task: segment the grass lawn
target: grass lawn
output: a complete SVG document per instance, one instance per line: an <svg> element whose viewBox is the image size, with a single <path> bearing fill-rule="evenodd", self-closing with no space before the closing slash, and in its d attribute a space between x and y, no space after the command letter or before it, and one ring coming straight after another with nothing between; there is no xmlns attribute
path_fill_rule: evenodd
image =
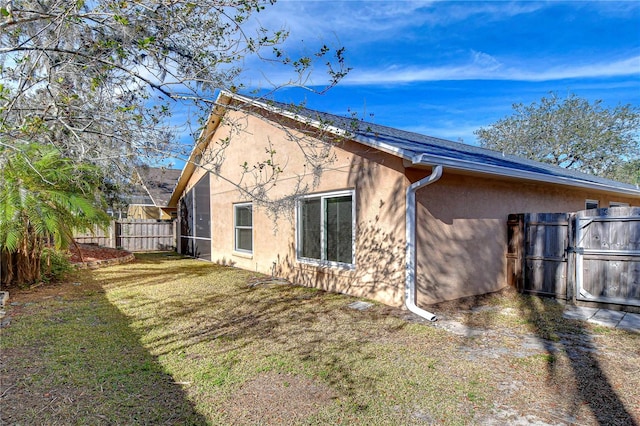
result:
<svg viewBox="0 0 640 426"><path fill-rule="evenodd" d="M381 424L640 424L640 336L562 319L562 307L552 301L507 294L482 299L481 306L441 305L442 321L432 324L409 318L408 313L377 304L363 312L347 306L358 299L270 281L254 273L165 254L143 254L132 264L79 272L66 283L13 293L8 312L12 324L0 331L0 424L154 424Z"/></svg>

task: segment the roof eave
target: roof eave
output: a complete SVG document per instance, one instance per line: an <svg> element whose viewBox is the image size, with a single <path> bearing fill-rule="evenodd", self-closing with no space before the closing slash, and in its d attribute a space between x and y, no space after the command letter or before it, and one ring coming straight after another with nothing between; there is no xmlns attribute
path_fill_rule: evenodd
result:
<svg viewBox="0 0 640 426"><path fill-rule="evenodd" d="M221 92L231 98L239 100L253 106L258 107L285 117L314 127L320 130L331 133L337 136L345 138L380 150L387 153L409 160L413 158L413 153L378 141L376 139L354 134L342 128L326 124L319 121L290 111L282 108L239 95L226 92Z"/></svg>
<svg viewBox="0 0 640 426"><path fill-rule="evenodd" d="M319 121L261 101L225 91L221 91L216 102L216 107L210 116L207 127L202 131L176 186L167 206L175 207L181 195L196 167L193 160L198 153L205 149L211 139L204 134L210 123L214 126L207 132L210 136L218 126L223 115L222 111L233 99L244 103L314 127L351 140L412 162L414 166L426 166L441 165L454 170L477 172L502 177L508 177L538 182L548 183L608 192L627 196L640 197L640 189L623 188L574 178L558 176L488 164L416 152L395 147L380 141L372 137L354 134L344 129L326 124Z"/></svg>
<svg viewBox="0 0 640 426"><path fill-rule="evenodd" d="M195 158L206 149L211 139L221 122L225 107L231 102L233 95L221 90L215 102L215 106L209 116L206 124L199 134L197 141L189 156L174 188L166 207L169 208L176 208L179 200L190 179L197 167Z"/></svg>
<svg viewBox="0 0 640 426"><path fill-rule="evenodd" d="M514 169L495 165L491 165L465 160L455 159L427 154L417 154L412 160L413 166L426 166L441 165L451 169L476 172L503 177L507 177L538 182L548 183L581 188L608 192L626 196L640 197L640 189L622 188L595 182L588 181L575 178L549 175L530 171Z"/></svg>

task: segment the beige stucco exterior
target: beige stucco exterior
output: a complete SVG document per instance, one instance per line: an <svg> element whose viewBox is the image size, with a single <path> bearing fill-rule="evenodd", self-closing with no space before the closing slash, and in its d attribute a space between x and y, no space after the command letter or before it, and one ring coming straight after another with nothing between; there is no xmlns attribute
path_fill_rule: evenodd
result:
<svg viewBox="0 0 640 426"><path fill-rule="evenodd" d="M211 245L212 261L283 278L294 283L374 299L390 305L401 306L404 301L405 273L405 199L408 185L430 174L430 168L406 168L401 158L349 140L337 139L320 176L314 174L312 165L305 156L318 150L318 132L301 131L305 126L292 120L285 121L286 126L242 112L229 110L220 124L215 116L203 137L209 141L201 155L210 168L211 208ZM551 184L536 183L512 178L458 172L445 168L442 178L417 192L417 302L419 306L498 290L506 286L507 215L511 213L532 212L561 212L583 210L586 199L598 200L603 208L613 201L639 205L639 199ZM276 218L266 204L253 202L253 253L234 252L234 204L252 200L245 191L255 191L256 184L264 186L263 198L273 200L294 194L310 194L344 190L355 190L356 211L355 267L349 268L312 264L296 259L296 214L292 204L285 205ZM179 191L183 193L194 185L207 171L196 168L184 175ZM274 181L269 181L272 167L264 162L268 159L283 170Z"/></svg>
<svg viewBox="0 0 640 426"><path fill-rule="evenodd" d="M402 305L404 272L404 190L407 184L401 159L375 151L354 142L338 141L330 154L330 159L318 179L314 177L298 143L291 140L288 133L279 126L241 112L230 112L213 136L213 141L228 140L229 144L222 153L214 141L203 154L203 158L212 158L218 155L225 155L216 174L210 174L212 241L212 261L280 277L299 284L371 298L392 305ZM253 202L253 254L234 251L234 227L233 204L251 201L235 184L241 182L252 188L257 176L259 182L266 174L242 173L245 161L250 169L267 158L266 149L275 150L273 162L282 166L283 172L279 175L275 185L266 188L266 196L273 200L292 194L294 185L300 182L308 187L304 194L316 194L341 190L354 190L356 203L355 268L331 267L303 262L296 259L295 213L293 208L289 208L275 220L268 207ZM189 190L206 172L197 168L184 190ZM296 138L304 138L306 144L311 144L318 139L296 134ZM242 131L236 132L230 128L242 123Z"/></svg>
<svg viewBox="0 0 640 426"><path fill-rule="evenodd" d="M127 217L131 219L147 219L168 220L172 220L171 211L175 211L175 209L171 209L163 208L155 206L143 205L138 205L132 204L128 206Z"/></svg>
<svg viewBox="0 0 640 426"><path fill-rule="evenodd" d="M598 200L601 207L608 207L610 202L621 202L637 205L639 200L606 193L576 189L549 184L529 183L519 180L472 175L458 175L445 171L441 179L435 183L420 190L417 194L417 278L419 303L427 304L495 291L506 286L507 216L512 213L567 212L584 210L586 199Z"/></svg>

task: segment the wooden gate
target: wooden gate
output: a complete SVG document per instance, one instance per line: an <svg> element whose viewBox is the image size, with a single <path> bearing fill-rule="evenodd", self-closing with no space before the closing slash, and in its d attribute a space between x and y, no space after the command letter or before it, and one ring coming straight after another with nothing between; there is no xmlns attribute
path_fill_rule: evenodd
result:
<svg viewBox="0 0 640 426"><path fill-rule="evenodd" d="M565 299L567 298L567 285L569 230L569 213L532 213L509 215L509 248L507 256L509 278L512 285L522 292Z"/></svg>
<svg viewBox="0 0 640 426"><path fill-rule="evenodd" d="M575 242L574 247L576 267L576 300L640 306L640 208L617 207L607 209L591 210L579 212L575 215Z"/></svg>
<svg viewBox="0 0 640 426"><path fill-rule="evenodd" d="M634 306L640 306L640 208L617 207L607 209L589 210L576 213L545 213L509 215L508 232L507 272L510 285L525 293L556 297L561 299Z"/></svg>
<svg viewBox="0 0 640 426"><path fill-rule="evenodd" d="M145 220L137 220L130 219L126 220L112 221L108 229L104 230L97 228L92 233L78 234L73 237L79 243L92 243L107 247L120 248L130 251L156 251L175 250L176 244L176 226L174 221Z"/></svg>

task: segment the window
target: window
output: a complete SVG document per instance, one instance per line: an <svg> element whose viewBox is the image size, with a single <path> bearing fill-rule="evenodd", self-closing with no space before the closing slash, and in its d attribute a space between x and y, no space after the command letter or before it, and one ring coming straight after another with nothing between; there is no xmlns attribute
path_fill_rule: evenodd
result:
<svg viewBox="0 0 640 426"><path fill-rule="evenodd" d="M243 204L238 204L234 205L234 221L235 237L234 250L244 252L252 253L253 247L253 235L252 212L252 203L245 203Z"/></svg>
<svg viewBox="0 0 640 426"><path fill-rule="evenodd" d="M590 209L595 209L599 208L599 201L597 200L591 200L587 199L585 203L585 209L589 210Z"/></svg>
<svg viewBox="0 0 640 426"><path fill-rule="evenodd" d="M306 260L350 265L354 264L355 204L353 191L338 192L304 197L298 200L297 243L297 255L299 259Z"/></svg>

